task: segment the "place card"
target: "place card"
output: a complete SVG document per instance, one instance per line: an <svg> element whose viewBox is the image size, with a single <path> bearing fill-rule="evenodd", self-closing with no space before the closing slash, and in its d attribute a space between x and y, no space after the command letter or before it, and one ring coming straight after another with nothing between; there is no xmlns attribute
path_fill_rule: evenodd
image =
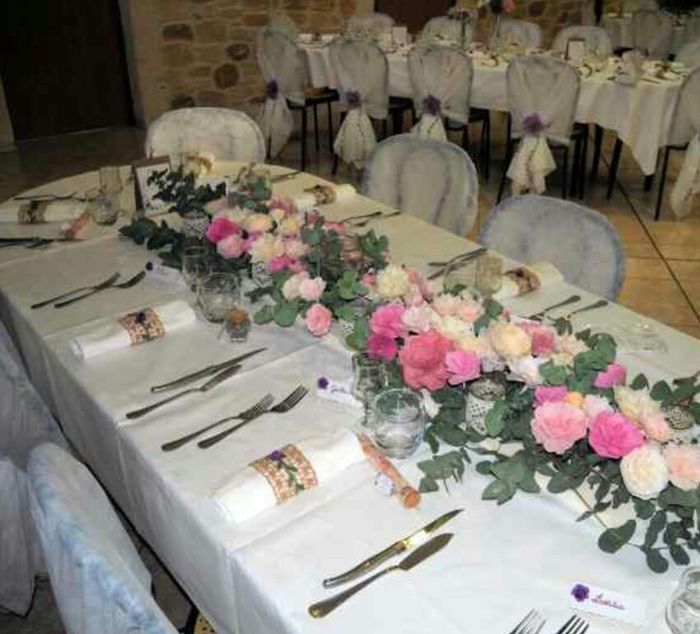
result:
<svg viewBox="0 0 700 634"><path fill-rule="evenodd" d="M566 59L576 64L580 64L583 63L586 53L586 40L579 38L572 38L567 42Z"/></svg>
<svg viewBox="0 0 700 634"><path fill-rule="evenodd" d="M167 171L171 169L170 161L168 156L146 158L132 163L134 175L137 210L141 210L146 213L160 210L166 206L164 202L155 198L160 188L156 185L148 182L151 175L157 172Z"/></svg>
<svg viewBox="0 0 700 634"><path fill-rule="evenodd" d="M408 31L406 26L396 26L392 28L392 38L394 43L399 46L403 46L408 44Z"/></svg>
<svg viewBox="0 0 700 634"><path fill-rule="evenodd" d="M617 620L634 625L641 626L646 623L646 602L634 596L620 593L605 589L585 583L577 582L569 588L569 604L572 609Z"/></svg>

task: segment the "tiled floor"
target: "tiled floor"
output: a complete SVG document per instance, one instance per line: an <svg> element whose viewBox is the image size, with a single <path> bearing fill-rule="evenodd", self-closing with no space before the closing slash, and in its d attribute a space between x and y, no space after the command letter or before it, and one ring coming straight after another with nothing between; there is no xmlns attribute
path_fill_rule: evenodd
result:
<svg viewBox="0 0 700 634"><path fill-rule="evenodd" d="M611 200L605 198L606 163L602 168L599 182L588 188L585 203L605 214L618 230L624 243L627 259L627 275L620 299L624 305L700 338L700 208L683 220L674 219L667 207L658 223L653 220L656 192L644 193L642 175L630 155L624 151L620 168L618 185ZM110 164L126 164L142 156L144 131L131 128L84 133L21 144L17 151L0 154L0 201L40 183ZM54 608L48 583L41 583L32 612L26 619L0 614L0 631L9 634L60 634L62 630ZM154 575L158 599L177 626L183 624L188 604L152 555L142 548L142 553ZM481 183L479 220L470 237L475 237L485 218L494 205L502 161L495 159L493 163L490 183ZM332 169L328 148L323 144L320 157L312 156L306 170L329 178ZM294 166L299 164L300 145L297 140L286 147L280 162ZM355 172L345 169L338 174L338 181L358 180ZM670 184L682 160L680 155L672 158ZM604 160L611 154L612 138L605 138ZM494 141L493 156L500 157L503 153L502 145ZM503 130L495 129L493 139L503 139ZM559 192L555 177L550 184L552 193ZM501 117L495 117L496 128L502 123Z"/></svg>

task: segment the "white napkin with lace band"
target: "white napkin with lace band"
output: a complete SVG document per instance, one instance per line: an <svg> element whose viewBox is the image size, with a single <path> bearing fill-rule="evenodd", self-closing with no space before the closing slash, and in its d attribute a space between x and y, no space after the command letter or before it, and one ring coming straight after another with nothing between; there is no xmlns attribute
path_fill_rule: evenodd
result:
<svg viewBox="0 0 700 634"><path fill-rule="evenodd" d="M540 194L546 191L546 176L556 169L556 164L544 133L536 135L526 135L522 139L508 169L507 176L512 180L512 191L515 196L527 191Z"/></svg>
<svg viewBox="0 0 700 634"><path fill-rule="evenodd" d="M0 206L0 223L32 224L70 222L78 218L86 209L86 202L72 199L66 200L48 200L44 201L16 200L7 201Z"/></svg>
<svg viewBox="0 0 700 634"><path fill-rule="evenodd" d="M700 193L700 134L697 134L690 142L686 151L684 162L670 196L670 204L674 214L678 217L684 217L690 213L692 200L694 195Z"/></svg>
<svg viewBox="0 0 700 634"><path fill-rule="evenodd" d="M266 90L266 98L261 111L257 119L265 140L269 147L269 153L271 157L277 156L286 144L293 129L293 118L285 97L280 91L278 82L272 80L267 83Z"/></svg>
<svg viewBox="0 0 700 634"><path fill-rule="evenodd" d="M194 311L184 300L177 300L153 309L146 309L125 315L118 320L101 326L86 334L78 336L70 342L70 347L73 353L83 361L102 354L147 342L162 337L167 333L196 323L196 316Z"/></svg>
<svg viewBox="0 0 700 634"><path fill-rule="evenodd" d="M362 168L364 162L372 152L376 145L376 135L370 119L362 104L360 93L350 91L347 95L349 109L334 142L334 151L343 162L355 165L358 169Z"/></svg>
<svg viewBox="0 0 700 634"><path fill-rule="evenodd" d="M504 274L501 289L493 295L496 300L502 300L521 296L547 286L564 280L563 276L559 270L553 265L547 262L541 262L530 265L521 267L508 271Z"/></svg>
<svg viewBox="0 0 700 634"><path fill-rule="evenodd" d="M214 490L211 497L218 509L227 520L235 524L240 524L309 489L324 484L353 464L366 459L356 436L350 432L342 430L330 435L312 437L274 451L250 464L246 469L220 484Z"/></svg>
<svg viewBox="0 0 700 634"><path fill-rule="evenodd" d="M303 194L291 198L299 212L307 212L320 205L330 204L338 202L346 202L352 199L358 193L352 185L346 184L340 185L318 185L312 188L305 190Z"/></svg>

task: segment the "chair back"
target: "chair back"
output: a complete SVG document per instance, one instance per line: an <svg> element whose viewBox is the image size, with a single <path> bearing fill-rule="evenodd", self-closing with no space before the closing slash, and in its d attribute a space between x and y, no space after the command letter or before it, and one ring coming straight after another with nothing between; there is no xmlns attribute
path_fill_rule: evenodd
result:
<svg viewBox="0 0 700 634"><path fill-rule="evenodd" d="M699 14L690 15L683 29L682 41L684 44L700 41L700 12Z"/></svg>
<svg viewBox="0 0 700 634"><path fill-rule="evenodd" d="M507 71L507 91L509 110L512 118L511 133L512 138L521 138L526 132L528 118L537 115L545 128L543 133L545 137L556 142L568 145L573 126L580 89L581 79L575 69L565 62L544 56L519 56L510 61Z"/></svg>
<svg viewBox="0 0 700 634"><path fill-rule="evenodd" d="M585 40L586 48L588 52L602 58L612 56L613 48L612 43L609 35L604 28L595 26L572 26L561 29L555 38L552 49L566 54L568 43L571 39L581 39Z"/></svg>
<svg viewBox="0 0 700 634"><path fill-rule="evenodd" d="M276 12L270 17L269 26L275 30L284 34L293 39L299 38L300 33L300 29L294 20L287 14L283 12Z"/></svg>
<svg viewBox="0 0 700 634"><path fill-rule="evenodd" d="M249 116L242 112L226 108L195 107L179 109L165 113L149 125L145 148L146 156L180 155L189 152L211 152L218 160L231 160L257 162L263 162L265 158L265 145L261 131L257 125Z"/></svg>
<svg viewBox="0 0 700 634"><path fill-rule="evenodd" d="M507 199L492 210L481 231L479 240L484 245L524 264L531 264L546 261L557 267L568 282L591 292L612 300L618 295L624 280L625 259L621 241L616 230L602 214L584 206L568 201L536 195L527 195Z"/></svg>
<svg viewBox="0 0 700 634"><path fill-rule="evenodd" d="M348 94L358 93L367 114L371 117L377 119L385 119L388 114L389 93L388 88L388 63L385 53L375 44L366 40L343 36L335 39L329 45L329 55L337 78L341 96L341 103L347 105Z"/></svg>
<svg viewBox="0 0 700 634"><path fill-rule="evenodd" d="M257 53L259 65L263 76L268 85L273 81L282 96L299 105L303 105L305 101L305 87L308 83L309 76L307 58L304 52L290 36L270 26L259 29L257 37Z"/></svg>
<svg viewBox="0 0 700 634"><path fill-rule="evenodd" d="M364 15L354 15L349 18L346 25L346 33L353 37L378 36L382 33L390 32L394 24L394 19L388 15L381 13L375 12Z"/></svg>
<svg viewBox="0 0 700 634"><path fill-rule="evenodd" d="M528 48L541 48L542 44L542 30L538 24L524 20L506 18L501 21L498 32L494 34L491 44L498 47L507 47L514 46L521 50Z"/></svg>
<svg viewBox="0 0 700 634"><path fill-rule="evenodd" d="M478 179L476 170L467 153L455 144L421 138L408 133L391 137L378 145L366 163L363 184L363 193L368 197L415 216L464 237L472 229L478 209Z"/></svg>
<svg viewBox="0 0 700 634"><path fill-rule="evenodd" d="M672 123L669 135L669 145L681 146L689 142L692 137L700 133L700 64L686 77L681 85L671 119Z"/></svg>
<svg viewBox="0 0 700 634"><path fill-rule="evenodd" d="M443 40L450 43L457 44L462 44L462 20L448 16L437 16L429 20L425 25L421 33L421 40L429 45L437 40ZM472 28L470 24L465 23L464 46L468 45L472 39Z"/></svg>
<svg viewBox="0 0 700 634"><path fill-rule="evenodd" d="M470 101L474 70L472 60L465 52L454 47L434 46L414 47L409 54L408 61L409 73L413 90L414 108L419 116L427 107L430 111L432 97L433 107L439 103L440 114L448 119L465 125L469 122Z"/></svg>
<svg viewBox="0 0 700 634"><path fill-rule="evenodd" d="M49 442L33 449L28 466L31 512L38 532L48 569L53 591L67 634L124 634L135 632L146 634L176 634L176 630L158 607L150 593L151 579L133 544L101 488L90 472L63 449Z"/></svg>
<svg viewBox="0 0 700 634"><path fill-rule="evenodd" d="M639 10L632 15L632 46L648 57L655 59L666 59L671 52L674 30L674 25L670 16L659 11Z"/></svg>
<svg viewBox="0 0 700 634"><path fill-rule="evenodd" d="M689 68L695 68L700 66L700 37L694 41L687 42L683 45L676 55L676 60L681 62Z"/></svg>

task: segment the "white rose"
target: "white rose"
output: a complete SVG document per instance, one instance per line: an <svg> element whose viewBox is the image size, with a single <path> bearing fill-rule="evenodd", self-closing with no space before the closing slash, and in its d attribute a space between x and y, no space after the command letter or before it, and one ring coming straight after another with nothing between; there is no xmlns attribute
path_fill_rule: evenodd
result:
<svg viewBox="0 0 700 634"><path fill-rule="evenodd" d="M392 299L400 297L408 293L412 287L408 275L402 267L391 264L378 273L376 287L377 293L381 299Z"/></svg>
<svg viewBox="0 0 700 634"><path fill-rule="evenodd" d="M300 287L302 282L308 278L308 273L302 272L292 276L284 282L281 292L284 297L287 301L291 301L300 297Z"/></svg>
<svg viewBox="0 0 700 634"><path fill-rule="evenodd" d="M434 298L432 303L435 310L442 316L453 316L461 306L462 302L461 298L455 295L447 294L441 294Z"/></svg>
<svg viewBox="0 0 700 634"><path fill-rule="evenodd" d="M621 472L625 486L632 495L643 500L649 500L655 498L665 489L669 482L669 474L666 462L658 446L652 443L648 443L626 455L621 462Z"/></svg>
<svg viewBox="0 0 700 634"><path fill-rule="evenodd" d="M270 234L262 234L252 245L250 251L252 263L260 262L267 263L272 259L284 255L285 245L281 238L277 238Z"/></svg>
<svg viewBox="0 0 700 634"><path fill-rule="evenodd" d="M512 376L515 380L524 382L527 385L532 387L543 383L539 368L547 361L542 358L536 358L531 356L527 356L508 362L508 367Z"/></svg>
<svg viewBox="0 0 700 634"><path fill-rule="evenodd" d="M437 331L447 338L456 341L469 337L473 337L474 333L472 325L457 318L452 316L445 316L441 317L436 314L433 318L433 325Z"/></svg>
<svg viewBox="0 0 700 634"><path fill-rule="evenodd" d="M635 390L631 388L623 386L615 386L614 391L615 399L621 412L629 419L636 422L640 420L643 415L655 415L661 413L661 408L659 403L652 399L647 390Z"/></svg>
<svg viewBox="0 0 700 634"><path fill-rule="evenodd" d="M249 215L245 222L245 229L252 233L263 233L269 231L272 227L272 220L267 214L259 213L254 213Z"/></svg>

